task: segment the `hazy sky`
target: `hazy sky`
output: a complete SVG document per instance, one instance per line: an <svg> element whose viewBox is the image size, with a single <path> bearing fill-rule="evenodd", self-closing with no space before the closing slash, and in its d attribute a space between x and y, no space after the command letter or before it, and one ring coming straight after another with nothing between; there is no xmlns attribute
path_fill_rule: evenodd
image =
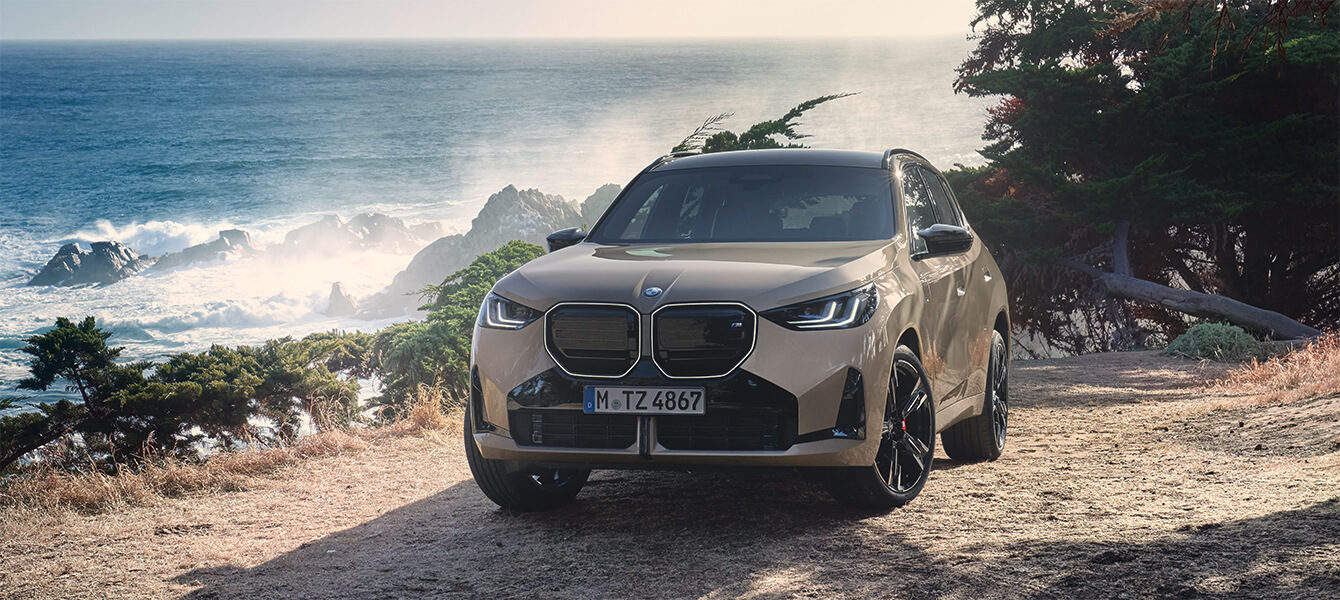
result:
<svg viewBox="0 0 1340 600"><path fill-rule="evenodd" d="M972 0L411 0L0 0L0 39L417 38L454 37L670 37L916 36L966 34L973 11Z"/></svg>

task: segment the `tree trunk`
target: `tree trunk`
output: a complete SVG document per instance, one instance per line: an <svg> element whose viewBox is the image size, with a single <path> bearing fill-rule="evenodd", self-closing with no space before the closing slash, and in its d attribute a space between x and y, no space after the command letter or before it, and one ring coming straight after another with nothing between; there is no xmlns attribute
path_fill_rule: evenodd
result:
<svg viewBox="0 0 1340 600"><path fill-rule="evenodd" d="M12 446L7 443L3 445L3 455L0 455L0 473L24 456L73 431L75 425L71 424L61 426L48 417L44 417L33 430L22 432L27 438L22 443Z"/></svg>
<svg viewBox="0 0 1340 600"><path fill-rule="evenodd" d="M1062 259L1059 264L1084 272L1103 284L1108 292L1119 297L1156 304L1183 313L1206 318L1220 318L1251 331L1277 339L1307 338L1319 336L1320 332L1280 313L1260 308L1223 296L1173 288L1130 276L1106 272L1074 259Z"/></svg>
<svg viewBox="0 0 1340 600"><path fill-rule="evenodd" d="M1128 249L1129 237L1129 232L1131 224L1130 220L1122 220L1117 222L1115 230L1113 234L1113 272L1119 275L1132 276L1132 272L1129 260L1129 253Z"/></svg>

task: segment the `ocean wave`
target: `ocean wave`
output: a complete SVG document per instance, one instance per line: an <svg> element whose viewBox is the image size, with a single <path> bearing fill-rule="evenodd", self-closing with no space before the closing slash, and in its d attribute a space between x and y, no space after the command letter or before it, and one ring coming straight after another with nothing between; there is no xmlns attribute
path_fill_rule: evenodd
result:
<svg viewBox="0 0 1340 600"><path fill-rule="evenodd" d="M167 220L156 220L118 225L106 219L99 219L92 225L60 238L42 241L43 245L71 242L81 242L86 246L92 242L118 241L144 255L158 256L217 239L220 230L240 229L248 232L257 246L281 244L288 232L317 221L324 213L304 212L280 217L274 217L243 224L227 221L208 223L190 223ZM435 208L441 208L442 203L434 202L399 207L392 203L372 204L334 213L346 220L358 214L376 212L404 219L410 225L437 223L444 231L461 232L468 228L469 221L446 220L433 218Z"/></svg>
<svg viewBox="0 0 1340 600"><path fill-rule="evenodd" d="M315 313L313 298L295 298L282 295L264 300L253 300L249 299L208 302L192 310L178 314L151 318L136 319L109 323L113 328L122 328L127 331L138 329L151 336L150 330L165 333L177 333L199 328L225 328L234 329L266 327L288 324Z"/></svg>
<svg viewBox="0 0 1340 600"><path fill-rule="evenodd" d="M90 227L79 230L61 241L73 241L89 243L100 241L118 241L142 254L157 255L179 251L190 246L207 242L217 238L219 231L237 228L234 224L227 222L204 224L183 223L169 220L162 221L132 222L126 225L118 226L105 219L99 219Z"/></svg>

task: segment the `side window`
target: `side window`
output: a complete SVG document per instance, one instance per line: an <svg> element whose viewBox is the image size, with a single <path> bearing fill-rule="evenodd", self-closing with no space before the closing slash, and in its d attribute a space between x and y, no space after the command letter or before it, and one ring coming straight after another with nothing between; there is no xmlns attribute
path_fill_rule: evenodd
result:
<svg viewBox="0 0 1340 600"><path fill-rule="evenodd" d="M931 195L920 174L919 169L909 164L905 164L902 168L902 189L912 255L927 251L924 240L915 234L916 232L930 227L936 223L936 218Z"/></svg>
<svg viewBox="0 0 1340 600"><path fill-rule="evenodd" d="M919 172L930 191L938 217L937 222L943 224L961 227L963 226L962 220L950 193L942 179L930 171L918 168Z"/></svg>

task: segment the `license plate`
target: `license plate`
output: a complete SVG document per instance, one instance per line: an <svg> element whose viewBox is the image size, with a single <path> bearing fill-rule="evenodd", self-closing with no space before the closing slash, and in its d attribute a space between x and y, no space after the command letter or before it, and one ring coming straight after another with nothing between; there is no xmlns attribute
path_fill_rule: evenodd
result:
<svg viewBox="0 0 1340 600"><path fill-rule="evenodd" d="M706 402L704 387L615 387L589 386L584 388L584 413L681 414L704 414Z"/></svg>

